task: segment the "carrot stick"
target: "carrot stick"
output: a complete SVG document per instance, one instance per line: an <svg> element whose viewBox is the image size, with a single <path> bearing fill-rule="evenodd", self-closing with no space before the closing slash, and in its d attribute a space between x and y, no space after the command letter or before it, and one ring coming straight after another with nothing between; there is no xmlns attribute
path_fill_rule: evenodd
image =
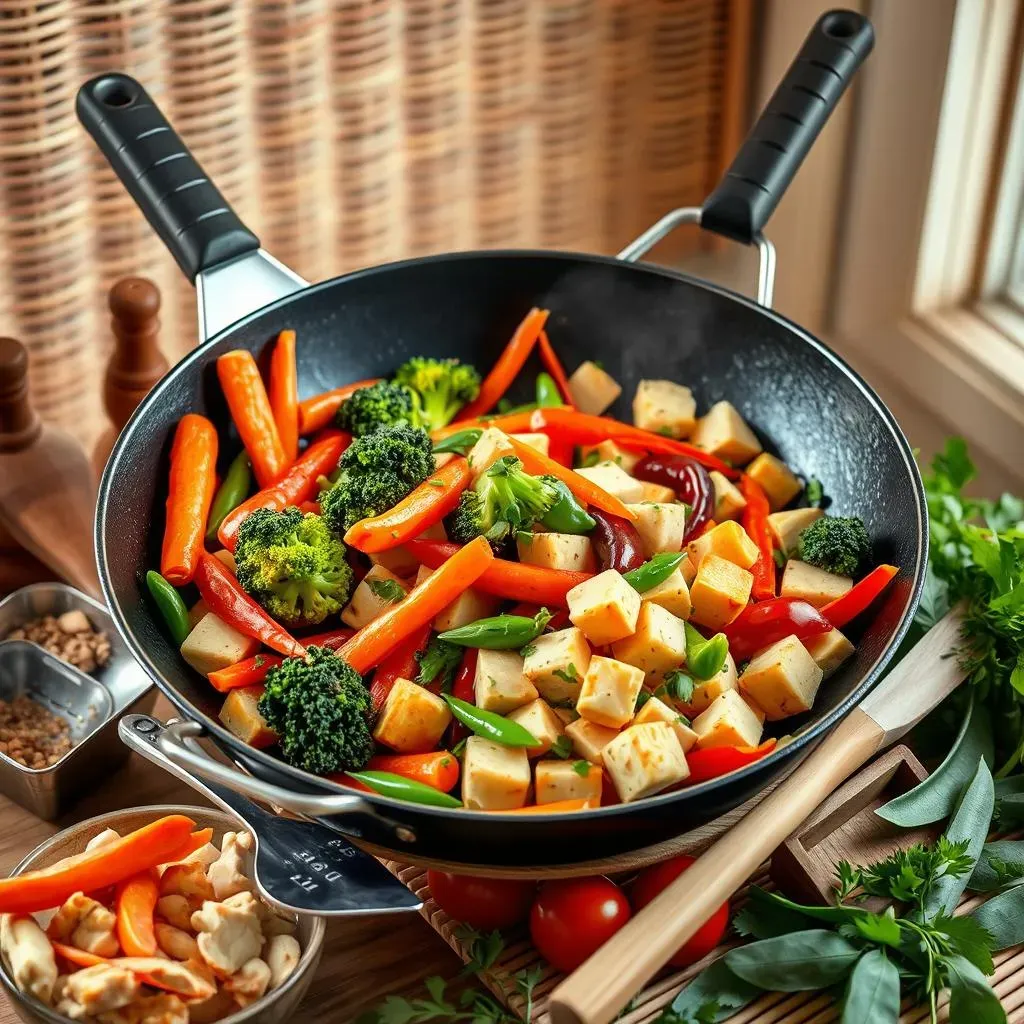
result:
<svg viewBox="0 0 1024 1024"><path fill-rule="evenodd" d="M284 330L280 332L272 353L269 370L269 399L272 412L287 462L294 463L298 454L298 408L296 354L296 336L294 330Z"/></svg>
<svg viewBox="0 0 1024 1024"><path fill-rule="evenodd" d="M185 842L174 853L168 860L162 863L169 864L183 860L212 841L214 832L211 826L192 832Z"/></svg>
<svg viewBox="0 0 1024 1024"><path fill-rule="evenodd" d="M173 961L156 956L130 956L106 958L51 939L50 943L55 953L76 967L86 968L103 964L124 968L132 973L144 984L177 994L188 1000L209 998L216 990L210 979L199 974L194 963L189 964L188 979L177 970L173 976L166 975L166 966ZM184 980L186 988L181 987Z"/></svg>
<svg viewBox="0 0 1024 1024"><path fill-rule="evenodd" d="M237 533L242 521L254 510L267 508L278 511L290 505L300 506L318 492L318 478L328 474L334 470L341 455L351 441L351 436L338 431L311 444L275 486L263 489L245 501L225 517L218 532L218 540L230 551L234 550Z"/></svg>
<svg viewBox="0 0 1024 1024"><path fill-rule="evenodd" d="M250 459L259 487L264 488L276 483L286 470L288 462L274 418L268 396L252 353L246 350L235 350L220 356L217 361L217 373L233 420Z"/></svg>
<svg viewBox="0 0 1024 1024"><path fill-rule="evenodd" d="M485 593L515 601L522 601L537 605L555 605L566 607L566 595L569 590L592 577L592 573L554 569L495 558L475 583L474 588ZM413 540L406 543L410 553L428 568L437 569L459 551L459 545L447 542L419 540Z"/></svg>
<svg viewBox="0 0 1024 1024"><path fill-rule="evenodd" d="M161 558L161 574L176 587L192 581L200 554L204 549L204 534L216 484L216 467L218 440L216 429L207 417L190 413L182 417L177 426L171 452L168 494L166 502L166 519Z"/></svg>
<svg viewBox="0 0 1024 1024"><path fill-rule="evenodd" d="M458 759L446 750L417 754L391 755L378 755L371 758L368 765L368 769L391 772L400 776L429 785L443 792L450 792L458 782L460 770Z"/></svg>
<svg viewBox="0 0 1024 1024"><path fill-rule="evenodd" d="M121 882L117 888L114 902L118 940L124 954L128 956L154 956L158 950L154 928L154 912L159 895L159 888L152 871L144 871Z"/></svg>
<svg viewBox="0 0 1024 1024"><path fill-rule="evenodd" d="M588 809L593 806L592 801L585 798L572 798L539 805L532 805L508 811L493 813L532 814L563 813Z"/></svg>
<svg viewBox="0 0 1024 1024"><path fill-rule="evenodd" d="M299 433L304 436L315 432L331 424L342 402L355 391L379 382L381 378L372 378L351 383L312 397L299 403L298 411Z"/></svg>
<svg viewBox="0 0 1024 1024"><path fill-rule="evenodd" d="M377 553L394 548L419 535L454 510L461 494L471 480L467 459L456 457L434 473L394 507L381 515L360 520L347 531L344 538L346 543L365 553Z"/></svg>
<svg viewBox="0 0 1024 1024"><path fill-rule="evenodd" d="M549 316L549 310L533 308L521 322L490 372L483 381L477 398L465 406L455 418L456 423L484 415L502 398L529 357Z"/></svg>
<svg viewBox="0 0 1024 1024"><path fill-rule="evenodd" d="M494 559L490 546L482 536L463 547L437 570L419 584L400 602L390 608L360 630L340 651L340 656L362 675L374 667L408 634L432 621L435 616L475 582Z"/></svg>
<svg viewBox="0 0 1024 1024"><path fill-rule="evenodd" d="M270 669L279 665L284 661L284 656L260 653L227 667L208 673L207 678L216 691L226 693L232 690L262 683Z"/></svg>
<svg viewBox="0 0 1024 1024"><path fill-rule="evenodd" d="M593 505L605 512L633 521L637 518L636 513L616 497L586 478L514 437L508 437L509 442L529 473L537 475L549 474L563 481L581 503Z"/></svg>
<svg viewBox="0 0 1024 1024"><path fill-rule="evenodd" d="M131 876L165 862L188 840L195 822L183 815L168 815L110 843L68 858L56 865L0 880L0 913L24 914L59 906L72 894L79 891L88 892L118 883Z"/></svg>
<svg viewBox="0 0 1024 1024"><path fill-rule="evenodd" d="M553 379L564 402L570 406L574 404L568 383L568 379L560 360L551 343L545 330L541 330L538 341L539 354L544 367Z"/></svg>

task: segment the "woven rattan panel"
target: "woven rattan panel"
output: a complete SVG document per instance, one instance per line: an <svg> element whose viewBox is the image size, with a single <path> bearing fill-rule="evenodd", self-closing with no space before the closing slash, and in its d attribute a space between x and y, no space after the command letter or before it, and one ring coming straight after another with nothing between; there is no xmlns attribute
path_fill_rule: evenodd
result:
<svg viewBox="0 0 1024 1024"><path fill-rule="evenodd" d="M701 201L735 145L746 92L749 0L25 0L0 0L0 332L21 338L31 348L33 389L40 413L88 438L99 424L99 380L108 338L105 291L116 277L131 273L152 277L164 292L162 344L173 360L194 344L194 296L76 122L73 96L81 80L107 70L125 70L144 82L221 189L272 252L310 279L405 256L459 248L521 245L614 252L670 206ZM664 259L695 243L692 235L673 242Z"/></svg>

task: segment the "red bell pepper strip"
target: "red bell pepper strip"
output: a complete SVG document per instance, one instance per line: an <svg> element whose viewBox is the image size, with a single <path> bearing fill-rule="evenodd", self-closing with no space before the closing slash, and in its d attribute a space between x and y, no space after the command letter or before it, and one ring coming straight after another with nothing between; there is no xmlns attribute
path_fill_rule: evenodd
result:
<svg viewBox="0 0 1024 1024"><path fill-rule="evenodd" d="M342 402L355 391L372 385L379 382L381 378L374 378L354 382L304 400L298 405L298 425L300 435L312 434L331 424Z"/></svg>
<svg viewBox="0 0 1024 1024"><path fill-rule="evenodd" d="M771 738L756 747L714 747L691 751L685 755L690 772L685 784L690 785L724 775L750 764L769 754L777 745L777 739Z"/></svg>
<svg viewBox="0 0 1024 1024"><path fill-rule="evenodd" d="M805 601L783 597L748 605L733 622L723 629L728 639L730 652L737 662L747 660L759 651L788 636L794 635L801 641L830 630L833 625L820 611Z"/></svg>
<svg viewBox="0 0 1024 1024"><path fill-rule="evenodd" d="M271 649L287 656L301 656L305 654L305 647L268 615L241 587L234 576L221 561L205 551L200 557L195 577L195 582L209 609L226 623L245 635L259 640Z"/></svg>
<svg viewBox="0 0 1024 1024"><path fill-rule="evenodd" d="M773 542L768 520L771 509L767 496L758 483L747 474L743 474L739 483L740 490L747 503L741 515L741 524L758 549L759 556L750 569L754 577L752 596L757 601L771 600L776 596L776 567L773 554Z"/></svg>
<svg viewBox="0 0 1024 1024"><path fill-rule="evenodd" d="M237 533L242 521L252 512L258 509L271 509L277 511L289 506L300 506L318 492L318 478L331 472L337 467L338 460L351 441L350 435L338 431L324 437L311 445L274 486L262 490L245 501L225 517L218 532L218 538L227 550L233 551Z"/></svg>
<svg viewBox="0 0 1024 1024"><path fill-rule="evenodd" d="M473 585L476 590L510 600L549 606L567 606L567 591L592 577L592 573L553 569L495 558ZM461 549L456 543L415 539L406 543L406 547L414 557L429 568L437 569Z"/></svg>
<svg viewBox="0 0 1024 1024"><path fill-rule="evenodd" d="M569 387L567 376L559 358L545 331L541 329L538 340L539 355L544 366L553 379L564 402L570 406L574 404Z"/></svg>
<svg viewBox="0 0 1024 1024"><path fill-rule="evenodd" d="M824 606L821 610L822 615L836 628L841 628L865 610L886 588L899 571L897 567L882 563L840 597Z"/></svg>
<svg viewBox="0 0 1024 1024"><path fill-rule="evenodd" d="M431 631L430 623L426 623L403 639L381 662L374 674L370 689L371 710L375 715L382 709L397 679L415 680L419 672L419 665L415 655L418 651L426 649Z"/></svg>
<svg viewBox="0 0 1024 1024"><path fill-rule="evenodd" d="M455 676L452 687L452 696L471 704L475 704L475 689L474 685L478 655L478 648L467 648ZM469 728L455 718L450 724L450 743L453 748L459 742L470 734Z"/></svg>

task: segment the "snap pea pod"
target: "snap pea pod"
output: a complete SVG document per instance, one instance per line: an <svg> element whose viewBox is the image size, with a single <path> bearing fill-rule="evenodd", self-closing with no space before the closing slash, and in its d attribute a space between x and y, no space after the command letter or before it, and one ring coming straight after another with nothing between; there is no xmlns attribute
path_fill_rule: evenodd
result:
<svg viewBox="0 0 1024 1024"><path fill-rule="evenodd" d="M685 552L662 552L657 554L637 568L623 574L623 579L638 592L642 593L655 587L664 582L672 573L685 557Z"/></svg>
<svg viewBox="0 0 1024 1024"><path fill-rule="evenodd" d="M158 572L151 570L146 573L146 584L151 596L167 626L174 641L179 647L190 633L189 619L187 607L175 587L171 584Z"/></svg>
<svg viewBox="0 0 1024 1024"><path fill-rule="evenodd" d="M709 639L705 639L689 622L685 623L686 653L687 667L691 675L700 680L708 680L722 670L729 650L728 640L724 633L719 633Z"/></svg>
<svg viewBox="0 0 1024 1024"><path fill-rule="evenodd" d="M560 407L564 404L556 383L551 375L546 372L540 372L536 380L536 403L538 407Z"/></svg>
<svg viewBox="0 0 1024 1024"><path fill-rule="evenodd" d="M243 450L232 462L211 504L206 535L206 539L211 542L216 541L219 528L228 514L238 507L248 497L251 485L251 467L248 454Z"/></svg>
<svg viewBox="0 0 1024 1024"><path fill-rule="evenodd" d="M491 650L519 649L537 638L543 631L552 617L546 608L542 608L534 617L506 614L484 618L439 634L439 639L465 647L481 648Z"/></svg>
<svg viewBox="0 0 1024 1024"><path fill-rule="evenodd" d="M370 770L368 771L352 771L345 773L350 777L360 782L377 793L414 803L447 808L462 807L461 801L452 796L424 783L385 771Z"/></svg>
<svg viewBox="0 0 1024 1024"><path fill-rule="evenodd" d="M516 722L452 696L444 695L454 717L474 734L510 747L532 747L543 745L525 727Z"/></svg>
<svg viewBox="0 0 1024 1024"><path fill-rule="evenodd" d="M558 492L558 498L541 520L544 526L558 533L573 534L587 534L595 528L597 522L576 499L564 481L552 476L546 475L541 478Z"/></svg>
<svg viewBox="0 0 1024 1024"><path fill-rule="evenodd" d="M438 442L433 448L434 454L448 453L467 454L479 439L483 432L481 428L469 428L455 433Z"/></svg>

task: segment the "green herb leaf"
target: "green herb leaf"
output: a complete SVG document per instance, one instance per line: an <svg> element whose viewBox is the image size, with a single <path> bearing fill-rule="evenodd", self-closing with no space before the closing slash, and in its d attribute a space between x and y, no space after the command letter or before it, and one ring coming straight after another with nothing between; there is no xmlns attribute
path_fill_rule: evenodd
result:
<svg viewBox="0 0 1024 1024"><path fill-rule="evenodd" d="M456 432L434 445L433 450L434 454L453 453L464 455L470 451L479 439L483 432L481 428L470 428Z"/></svg>
<svg viewBox="0 0 1024 1024"><path fill-rule="evenodd" d="M944 936L953 950L967 959L986 975L992 974L994 970L992 955L994 938L985 927L970 916L949 917L941 916L931 924L934 932Z"/></svg>
<svg viewBox="0 0 1024 1024"><path fill-rule="evenodd" d="M1006 1014L998 998L989 985L985 976L975 965L962 956L954 955L943 960L947 970L950 993L949 1017L951 1021L979 1024L1006 1024Z"/></svg>
<svg viewBox="0 0 1024 1024"><path fill-rule="evenodd" d="M568 737L560 734L554 742L548 752L563 760L568 758L572 752L572 744Z"/></svg>
<svg viewBox="0 0 1024 1024"><path fill-rule="evenodd" d="M873 949L861 956L850 974L843 998L841 1024L886 1024L898 1021L900 1002L900 979L898 969L881 950Z"/></svg>
<svg viewBox="0 0 1024 1024"><path fill-rule="evenodd" d="M469 958L462 972L463 975L477 974L491 968L506 947L500 931L494 930L487 934L465 925L460 925L455 931L455 936L465 947Z"/></svg>
<svg viewBox="0 0 1024 1024"><path fill-rule="evenodd" d="M463 648L446 642L435 636L430 640L426 650L416 652L416 659L420 667L416 682L422 685L428 685L440 678L442 692L450 692L457 671L460 665L464 652Z"/></svg>
<svg viewBox="0 0 1024 1024"><path fill-rule="evenodd" d="M573 663L570 663L565 670L557 669L552 672L552 675L568 683L573 684L578 683L580 679L578 671Z"/></svg>
<svg viewBox="0 0 1024 1024"><path fill-rule="evenodd" d="M894 914L888 913L882 914L864 913L863 915L854 917L851 922L856 932L873 943L890 946L896 949L900 948L902 937L900 927L895 918Z"/></svg>
<svg viewBox="0 0 1024 1024"><path fill-rule="evenodd" d="M370 579L366 581L371 592L376 596L387 603L394 604L399 602L405 598L406 592L402 586L394 580L386 578Z"/></svg>
<svg viewBox="0 0 1024 1024"><path fill-rule="evenodd" d="M784 552L778 548L773 548L772 553L773 559L778 569L783 570L785 569L788 559Z"/></svg>
<svg viewBox="0 0 1024 1024"><path fill-rule="evenodd" d="M1024 943L1024 886L1017 886L993 897L970 913L969 917L986 930L993 940L992 948L997 951Z"/></svg>
<svg viewBox="0 0 1024 1024"><path fill-rule="evenodd" d="M810 929L763 940L728 951L724 958L731 971L743 980L768 990L788 992L817 990L831 986L845 978L861 953L861 949L834 932L821 929Z"/></svg>
<svg viewBox="0 0 1024 1024"><path fill-rule="evenodd" d="M805 490L805 495L808 505L815 508L821 507L824 497L824 491L822 483L818 478L811 476L807 482Z"/></svg>
<svg viewBox="0 0 1024 1024"><path fill-rule="evenodd" d="M985 844L968 884L970 890L978 892L991 892L1011 884L1019 884L1024 881L1024 840L1002 840Z"/></svg>
<svg viewBox="0 0 1024 1024"><path fill-rule="evenodd" d="M665 673L663 688L658 688L680 703L687 704L692 698L695 684L693 678L681 670L675 669ZM659 691L655 691L655 695L661 695Z"/></svg>
<svg viewBox="0 0 1024 1024"><path fill-rule="evenodd" d="M590 774L591 764L588 760L581 759L574 762L572 767L575 773L581 777L585 778Z"/></svg>
<svg viewBox="0 0 1024 1024"><path fill-rule="evenodd" d="M521 648L519 652L520 656L524 658L527 658L536 652L536 644L530 643Z"/></svg>
<svg viewBox="0 0 1024 1024"><path fill-rule="evenodd" d="M759 997L762 991L759 987L743 980L731 971L724 958L720 958L694 978L675 998L658 1020L657 1024L720 1024Z"/></svg>
<svg viewBox="0 0 1024 1024"><path fill-rule="evenodd" d="M733 921L733 926L738 935L764 939L771 938L808 929L812 920L797 910L784 905L774 898L776 894L768 892L757 886L751 886L748 891L748 902L736 915Z"/></svg>

